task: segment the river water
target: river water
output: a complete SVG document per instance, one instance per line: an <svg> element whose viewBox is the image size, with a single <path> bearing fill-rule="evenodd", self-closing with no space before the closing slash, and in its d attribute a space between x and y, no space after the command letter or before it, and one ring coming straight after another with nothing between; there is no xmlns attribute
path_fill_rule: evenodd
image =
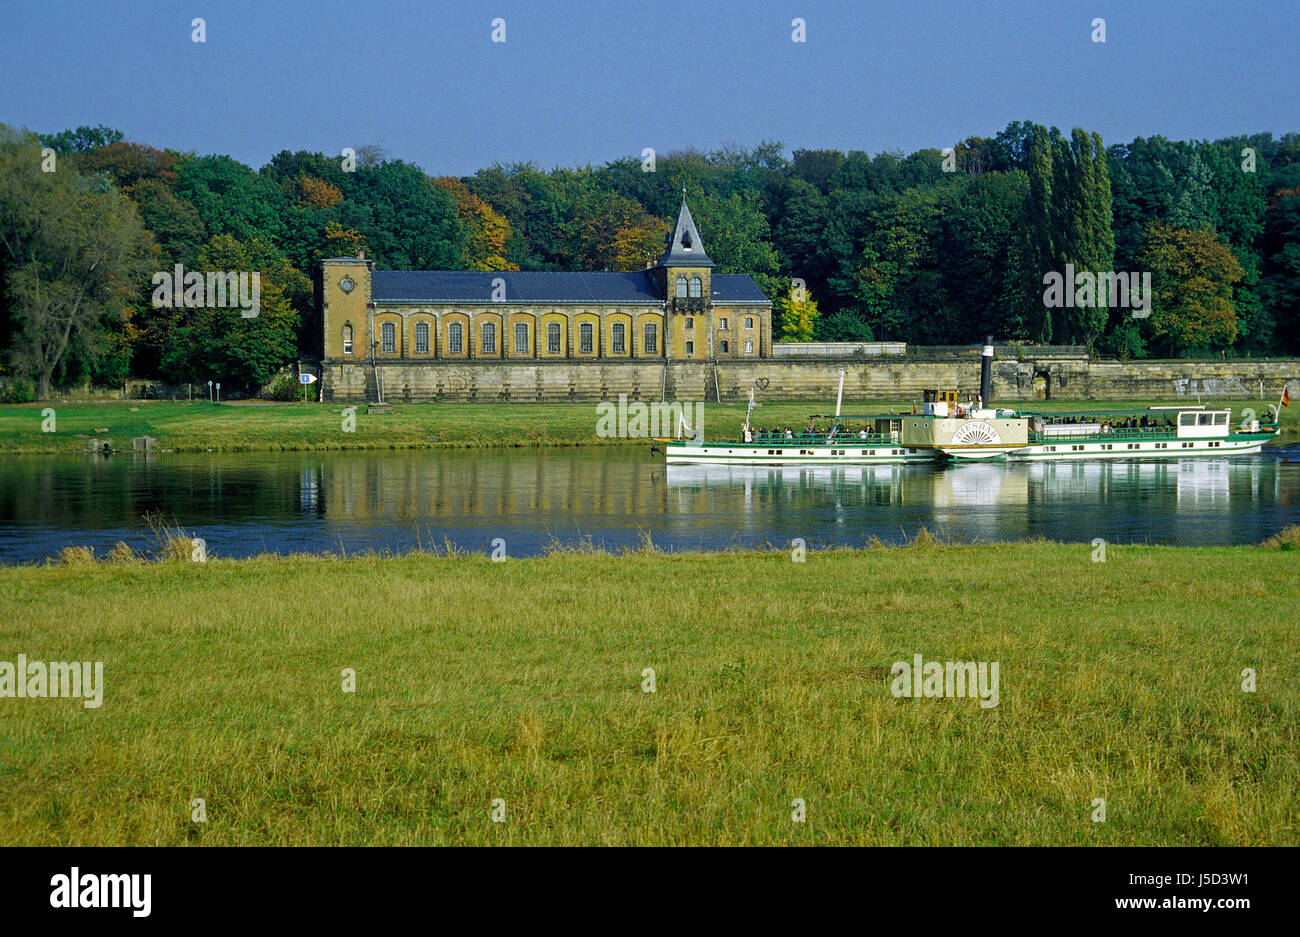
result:
<svg viewBox="0 0 1300 937"><path fill-rule="evenodd" d="M449 541L466 550L489 552L500 537L509 556L536 555L552 543L590 542L611 549L634 545L647 533L660 548L711 550L805 540L809 548L861 544L873 536L894 543L924 527L949 539L971 542L1044 538L1066 541L1144 542L1181 545L1255 543L1300 520L1300 465L1266 455L1221 459L1148 462L967 464L950 467L900 466L762 468L666 466L646 449L367 452L363 453L136 454L11 457L0 460L0 564L41 561L68 545L92 545L100 556L120 539L140 551L157 547L143 516L158 511L206 542L210 556L237 557L267 552L402 552Z"/></svg>

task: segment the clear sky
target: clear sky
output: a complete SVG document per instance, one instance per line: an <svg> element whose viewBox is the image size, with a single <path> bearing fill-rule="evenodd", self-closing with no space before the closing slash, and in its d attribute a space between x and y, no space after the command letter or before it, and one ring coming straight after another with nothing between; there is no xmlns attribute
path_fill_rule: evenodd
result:
<svg viewBox="0 0 1300 937"><path fill-rule="evenodd" d="M336 152L372 142L434 174L464 175L496 162L533 160L544 167L601 163L653 147L659 152L779 139L788 147L900 151L947 146L972 134L990 136L1015 119L1099 131L1108 144L1158 134L1178 139L1210 139L1239 133L1300 131L1300 3L1295 0L1087 0L980 0L828 3L808 0L731 2L415 2L306 0L219 2L4 0L0 7L0 122L44 132L103 122L153 146L231 155L258 168L280 149ZM206 43L191 41L193 17L206 19ZM1095 17L1106 19L1106 44L1090 41ZM506 43L491 42L491 20L506 21ZM806 21L806 43L791 42L792 19Z"/></svg>

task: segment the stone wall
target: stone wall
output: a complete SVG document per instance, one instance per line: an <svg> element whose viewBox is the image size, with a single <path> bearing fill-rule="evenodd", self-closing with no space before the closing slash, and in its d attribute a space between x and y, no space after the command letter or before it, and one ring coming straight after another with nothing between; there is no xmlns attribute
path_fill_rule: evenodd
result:
<svg viewBox="0 0 1300 937"><path fill-rule="evenodd" d="M666 371L663 361L475 361L378 364L385 399L393 403L435 400L458 401L593 401L627 395L630 399L692 401L745 400L753 386L759 399L834 401L841 369L845 370L844 396L848 413L857 401L919 399L925 388L954 388L963 393L978 391L980 363L977 352L945 358L909 359L773 360L701 362L669 362ZM1075 355L995 360L993 368L994 402L1018 402L1039 399L1096 400L1154 399L1158 400L1255 398L1276 399L1285 382L1293 382L1293 394L1300 394L1300 359L1095 361ZM370 364L326 362L321 367L323 400L360 401L374 395Z"/></svg>

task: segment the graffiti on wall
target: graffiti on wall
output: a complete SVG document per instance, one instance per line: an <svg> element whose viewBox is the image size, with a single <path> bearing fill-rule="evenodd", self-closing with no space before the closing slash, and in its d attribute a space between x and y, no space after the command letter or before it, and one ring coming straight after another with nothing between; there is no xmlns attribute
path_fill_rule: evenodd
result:
<svg viewBox="0 0 1300 937"><path fill-rule="evenodd" d="M1249 392L1240 379L1234 378L1225 378L1178 379L1171 382L1176 394L1180 397L1201 395L1212 397L1235 396L1249 396Z"/></svg>

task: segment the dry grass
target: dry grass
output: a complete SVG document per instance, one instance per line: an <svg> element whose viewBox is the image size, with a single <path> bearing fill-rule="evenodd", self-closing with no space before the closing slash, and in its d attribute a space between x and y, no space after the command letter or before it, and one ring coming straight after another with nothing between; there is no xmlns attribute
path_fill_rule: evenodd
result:
<svg viewBox="0 0 1300 937"><path fill-rule="evenodd" d="M84 546L68 546L61 549L55 560L59 565L68 566L95 565L94 547Z"/></svg>
<svg viewBox="0 0 1300 937"><path fill-rule="evenodd" d="M1300 841L1300 715L1297 564L1291 553L1253 548L1112 547L1105 563L1092 563L1090 546L1045 543L820 551L795 564L788 552L564 554L494 563L485 557L291 558L0 568L0 630L6 655L104 661L104 707L88 711L72 700L0 700L0 844L368 843L1295 844ZM1001 662L1000 706L986 710L970 699L897 699L890 692L890 665L920 652L930 660ZM206 798L208 823L189 822L189 799ZM792 798L808 802L808 823L790 823ZM1090 822L1093 798L1107 799L1107 822ZM507 801L507 823L490 821L492 799ZM356 693L341 692L342 669L356 670ZM1257 692L1242 692L1243 669L1258 671ZM647 669L655 670L656 693L641 691Z"/></svg>
<svg viewBox="0 0 1300 937"><path fill-rule="evenodd" d="M1300 549L1300 525L1293 525L1284 529L1277 534L1263 541L1261 545L1266 548L1289 550Z"/></svg>

